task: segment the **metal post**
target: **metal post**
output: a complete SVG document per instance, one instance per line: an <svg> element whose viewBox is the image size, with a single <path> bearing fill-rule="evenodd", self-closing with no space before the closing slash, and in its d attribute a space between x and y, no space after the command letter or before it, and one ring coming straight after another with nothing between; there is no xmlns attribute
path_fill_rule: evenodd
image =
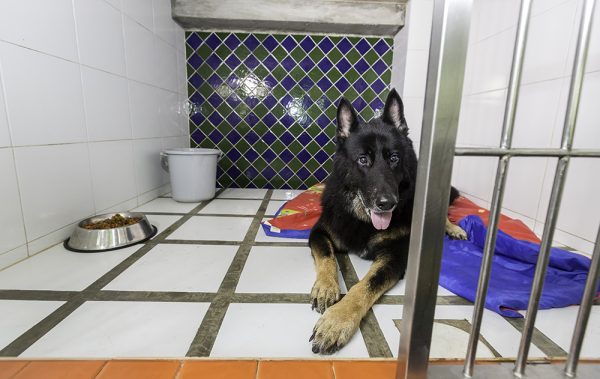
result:
<svg viewBox="0 0 600 379"><path fill-rule="evenodd" d="M510 156L506 155L499 158L488 226L480 271L476 298L473 311L472 326L468 344L463 373L467 377L472 377L476 355L485 302L487 293L496 241L499 220L509 163ZM504 115L502 136L500 149L510 149L519 94L521 76L525 52L532 0L522 0L514 50Z"/></svg>
<svg viewBox="0 0 600 379"><path fill-rule="evenodd" d="M441 259L445 221L447 211L454 150L458 123L470 22L471 0L435 0L434 7L422 133L414 204L409 257L406 280L405 304L403 310L403 319L398 361L397 378L426 379Z"/></svg>
<svg viewBox="0 0 600 379"><path fill-rule="evenodd" d="M576 321L573 335L567 360L565 367L565 374L570 377L575 377L579 358L588 321L591 309L595 295L596 295L600 271L600 228L599 228L586 283L581 303Z"/></svg>
<svg viewBox="0 0 600 379"><path fill-rule="evenodd" d="M558 161L545 224L536 268L529 300L526 318L514 371L517 376L522 377L524 373L534 326L550 254L550 250L557 220L566 174L570 158L568 154ZM566 114L563 129L561 148L567 152L571 149L575 128L588 50L592 19L595 0L585 0L581 18L576 51L571 80Z"/></svg>

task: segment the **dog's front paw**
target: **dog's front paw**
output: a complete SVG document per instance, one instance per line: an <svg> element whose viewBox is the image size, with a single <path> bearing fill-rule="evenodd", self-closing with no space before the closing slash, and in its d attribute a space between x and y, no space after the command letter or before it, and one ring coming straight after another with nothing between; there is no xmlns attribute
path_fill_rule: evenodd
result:
<svg viewBox="0 0 600 379"><path fill-rule="evenodd" d="M467 234L460 226L449 223L448 223L446 227L446 232L452 239L466 240L468 239Z"/></svg>
<svg viewBox="0 0 600 379"><path fill-rule="evenodd" d="M327 354L332 354L347 344L358 329L360 322L360 317L355 313L350 312L340 302L332 307L327 309L326 311L317 322L313 330L312 336L310 337L309 342L312 342L312 350L314 353Z"/></svg>
<svg viewBox="0 0 600 379"><path fill-rule="evenodd" d="M340 288L336 278L325 278L327 279L317 278L311 291L312 309L320 313L324 313L327 308L335 304L340 298Z"/></svg>

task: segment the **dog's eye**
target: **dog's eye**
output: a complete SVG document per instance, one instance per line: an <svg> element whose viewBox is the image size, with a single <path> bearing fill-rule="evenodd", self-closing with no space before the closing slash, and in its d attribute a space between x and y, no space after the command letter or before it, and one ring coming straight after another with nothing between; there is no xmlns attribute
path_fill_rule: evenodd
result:
<svg viewBox="0 0 600 379"><path fill-rule="evenodd" d="M397 154L393 154L389 157L389 161L392 163L397 163L399 160L399 156Z"/></svg>
<svg viewBox="0 0 600 379"><path fill-rule="evenodd" d="M358 157L358 163L361 165L367 165L368 163L368 158L364 155L362 155Z"/></svg>

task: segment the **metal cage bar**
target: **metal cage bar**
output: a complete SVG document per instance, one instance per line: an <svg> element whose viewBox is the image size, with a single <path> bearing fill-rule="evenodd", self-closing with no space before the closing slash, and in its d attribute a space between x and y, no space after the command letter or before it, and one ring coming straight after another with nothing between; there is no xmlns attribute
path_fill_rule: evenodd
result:
<svg viewBox="0 0 600 379"><path fill-rule="evenodd" d="M470 24L471 0L435 0L434 5L423 122L412 224L413 235L410 242L401 338L399 350L397 378L426 378L441 259L445 220L448 204L452 166L452 158L456 139Z"/></svg>
<svg viewBox="0 0 600 379"><path fill-rule="evenodd" d="M495 183L482 259L475 302L473 311L471 332L469 338L463 373L467 377L471 377L473 372L480 332L484 308L489 282L498 229L498 225L510 160L510 156L505 155L499 158L496 174ZM530 18L532 0L522 0L521 5L514 50L504 115L501 142L501 149L510 149L512 142L512 138L518 101L522 70L526 46L528 29Z"/></svg>
<svg viewBox="0 0 600 379"><path fill-rule="evenodd" d="M560 148L511 148L511 143L519 91L519 86L532 0L522 0L504 118L501 143L499 148L455 147L468 35L471 0L435 0L434 6L422 134L407 274L403 321L398 360L397 378L426 378L435 306L435 298L440 269L444 218L448 204L440 200L448 197L452 160L446 159L453 154L459 156L495 156L499 158L489 224L473 316L473 326L462 376L452 366L444 373L467 377L472 375L492 261L505 182L510 158L520 156L559 158L555 175L522 337L513 375L523 377L547 265L570 157L600 157L600 149L572 149L573 139L587 56L595 0L585 0L581 18ZM600 273L600 229L599 231L564 373L574 377L584 335ZM502 377L508 371L504 365L498 372Z"/></svg>
<svg viewBox="0 0 600 379"><path fill-rule="evenodd" d="M549 259L551 246L555 229L567 171L571 154L567 154L558 160L555 175L539 253L528 306L524 327L514 371L517 376L523 376L524 374L536 317ZM595 0L585 0L582 12L573 67L561 144L561 149L569 153L572 146L584 75L589 43Z"/></svg>
<svg viewBox="0 0 600 379"><path fill-rule="evenodd" d="M600 228L599 228L586 283L575 325L572 340L565 367L565 374L570 377L575 377L576 371L584 336L589 318L590 312L597 289L600 271Z"/></svg>

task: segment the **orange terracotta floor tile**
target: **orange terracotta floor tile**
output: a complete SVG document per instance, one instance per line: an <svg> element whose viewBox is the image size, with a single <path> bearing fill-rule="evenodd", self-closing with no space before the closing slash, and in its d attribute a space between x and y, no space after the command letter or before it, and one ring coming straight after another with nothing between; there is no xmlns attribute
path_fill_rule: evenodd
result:
<svg viewBox="0 0 600 379"><path fill-rule="evenodd" d="M254 379L256 375L257 365L258 365L257 361L250 360L226 361L184 361L183 365L179 372L177 379L194 379L199 378L222 379Z"/></svg>
<svg viewBox="0 0 600 379"><path fill-rule="evenodd" d="M7 379L12 377L30 362L26 361L0 361L0 379Z"/></svg>
<svg viewBox="0 0 600 379"><path fill-rule="evenodd" d="M362 379L366 378L373 379L394 379L396 374L396 361L333 361L333 370L335 375L335 379Z"/></svg>
<svg viewBox="0 0 600 379"><path fill-rule="evenodd" d="M37 379L41 378L48 379L94 379L106 363L105 361L33 361L16 375L13 379Z"/></svg>
<svg viewBox="0 0 600 379"><path fill-rule="evenodd" d="M329 361L305 361L300 360L296 361L260 361L258 368L257 379L333 379L332 363Z"/></svg>
<svg viewBox="0 0 600 379"><path fill-rule="evenodd" d="M180 361L167 360L163 361L144 361L142 360L134 361L117 360L108 362L97 377L97 379L173 379L177 372L181 363Z"/></svg>

